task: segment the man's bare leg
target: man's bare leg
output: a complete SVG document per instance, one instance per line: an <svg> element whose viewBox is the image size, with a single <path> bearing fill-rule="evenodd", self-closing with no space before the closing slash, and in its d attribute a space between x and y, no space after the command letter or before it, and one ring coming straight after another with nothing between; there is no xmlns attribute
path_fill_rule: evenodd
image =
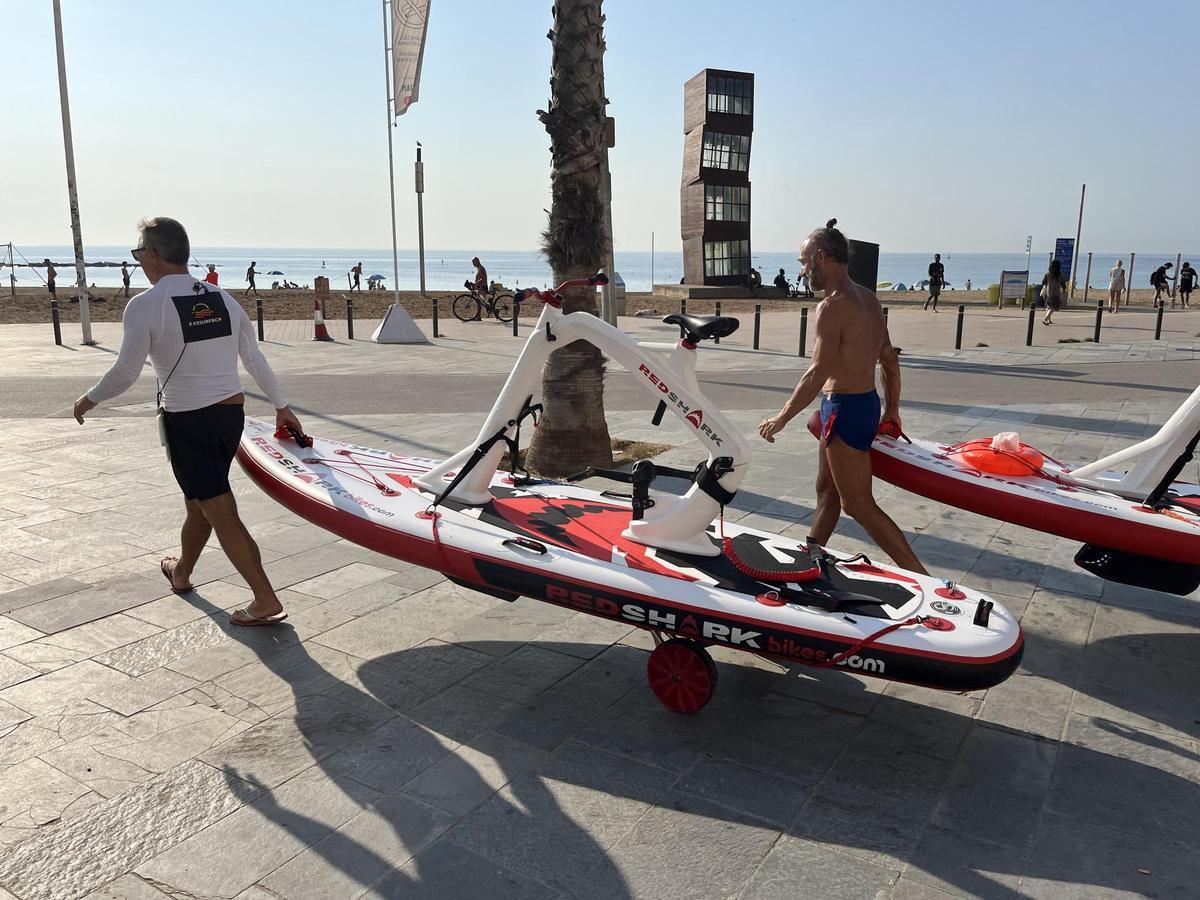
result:
<svg viewBox="0 0 1200 900"><path fill-rule="evenodd" d="M823 546L827 543L837 525L841 512L841 501L826 456L823 442L818 444L819 469L816 484L817 499L809 534L816 542Z"/></svg>
<svg viewBox="0 0 1200 900"><path fill-rule="evenodd" d="M193 500L186 500L187 514L181 530L181 539L182 551L180 557L170 569L172 585L178 590L187 590L190 586L190 577L201 553L206 545L212 532L212 527L207 520L199 503Z"/></svg>
<svg viewBox="0 0 1200 900"><path fill-rule="evenodd" d="M904 535L895 523L875 502L872 489L872 473L869 453L851 448L835 435L826 446L824 454L841 500L842 508L863 527L879 547L900 567L923 574L929 574L914 553Z"/></svg>
<svg viewBox="0 0 1200 900"><path fill-rule="evenodd" d="M246 581L254 595L254 601L245 608L245 613L254 618L263 618L279 614L283 608L263 568L260 554L257 545L239 518L234 495L230 492L199 503L207 520L215 531L222 548L239 573Z"/></svg>

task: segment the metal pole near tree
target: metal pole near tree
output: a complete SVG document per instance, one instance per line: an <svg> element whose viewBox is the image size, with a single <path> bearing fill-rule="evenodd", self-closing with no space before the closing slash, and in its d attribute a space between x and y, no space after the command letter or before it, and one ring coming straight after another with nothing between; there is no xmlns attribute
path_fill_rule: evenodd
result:
<svg viewBox="0 0 1200 900"><path fill-rule="evenodd" d="M92 336L90 312L77 191L68 92L66 75L60 0L54 0L53 5L61 108L67 175L67 180L79 300L79 308L83 344L88 345L96 344Z"/></svg>
<svg viewBox="0 0 1200 900"><path fill-rule="evenodd" d="M423 297L426 293L425 266L425 255L423 225L423 205L424 177L421 145L418 141L416 151L415 174L415 184L417 199L418 225L419 271L419 288Z"/></svg>
<svg viewBox="0 0 1200 900"><path fill-rule="evenodd" d="M1077 281L1082 223L1084 208L1084 203L1086 192L1086 184L1082 184L1081 195L1075 243L1072 251L1071 282L1069 299L1073 300Z"/></svg>
<svg viewBox="0 0 1200 900"><path fill-rule="evenodd" d="M1092 267L1093 258L1093 254L1090 250L1087 259L1087 268L1085 278L1085 285L1083 301L1086 304L1088 300L1088 296L1090 288L1090 275Z"/></svg>
<svg viewBox="0 0 1200 900"><path fill-rule="evenodd" d="M1127 274L1127 283L1125 295L1125 305L1128 306L1130 304L1133 287L1133 274L1136 252L1131 252L1129 260L1129 264Z"/></svg>
<svg viewBox="0 0 1200 900"><path fill-rule="evenodd" d="M1178 279L1182 257L1182 253L1177 253L1177 257L1174 269L1174 275L1172 279L1172 308L1174 308L1177 294Z"/></svg>

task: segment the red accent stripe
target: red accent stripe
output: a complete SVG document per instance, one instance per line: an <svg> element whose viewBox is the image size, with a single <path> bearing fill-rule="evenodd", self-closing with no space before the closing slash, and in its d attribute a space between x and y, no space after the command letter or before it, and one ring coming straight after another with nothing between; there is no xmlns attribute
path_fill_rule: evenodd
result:
<svg viewBox="0 0 1200 900"><path fill-rule="evenodd" d="M309 521L369 549L437 571L442 571L468 582L488 586L473 564L475 558L483 559L545 577L545 567L527 566L515 561L496 559L443 544L438 548L431 539L403 533L349 513L286 485L270 473L239 444L237 458L249 476L270 496L282 505ZM820 639L851 642L853 637L801 628L778 622L766 622L726 612L699 607L657 596L643 595L605 586L606 593L636 601L650 602L701 615L716 616L756 627L770 627L781 631ZM970 657L897 646L889 644L881 647L889 652L962 664L968 666L988 665L1010 657L1022 647L1023 635L1018 625L1015 643L1010 648L988 657ZM557 580L576 585L585 590L594 589L595 584L556 573Z"/></svg>

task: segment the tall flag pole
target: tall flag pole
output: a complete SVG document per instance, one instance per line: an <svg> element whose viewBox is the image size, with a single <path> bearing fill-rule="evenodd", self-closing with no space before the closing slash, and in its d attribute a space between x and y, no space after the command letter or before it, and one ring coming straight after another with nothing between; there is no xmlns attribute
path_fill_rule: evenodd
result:
<svg viewBox="0 0 1200 900"><path fill-rule="evenodd" d="M88 345L95 344L92 334L84 255L77 193L69 103L66 75L60 0L54 0L53 5L61 111L65 151L70 214L72 229L83 344Z"/></svg>
<svg viewBox="0 0 1200 900"><path fill-rule="evenodd" d="M393 259L393 275L394 301L397 306L401 304L398 267L397 230L396 223L393 151L393 142L392 138L393 120L392 110L393 98L391 84L392 64L389 55L390 50L389 41L393 36L393 30L389 25L389 0L382 0L384 23L384 29L386 108L389 190Z"/></svg>

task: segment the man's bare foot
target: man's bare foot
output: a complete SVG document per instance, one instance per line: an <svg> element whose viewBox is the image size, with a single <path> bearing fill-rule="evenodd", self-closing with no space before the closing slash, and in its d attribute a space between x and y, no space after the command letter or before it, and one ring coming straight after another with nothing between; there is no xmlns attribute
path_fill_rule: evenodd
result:
<svg viewBox="0 0 1200 900"><path fill-rule="evenodd" d="M160 570L170 583L172 591L177 594L183 594L194 590L194 586L190 583L190 573L183 575L177 573L179 561L173 557L163 558L160 564Z"/></svg>

